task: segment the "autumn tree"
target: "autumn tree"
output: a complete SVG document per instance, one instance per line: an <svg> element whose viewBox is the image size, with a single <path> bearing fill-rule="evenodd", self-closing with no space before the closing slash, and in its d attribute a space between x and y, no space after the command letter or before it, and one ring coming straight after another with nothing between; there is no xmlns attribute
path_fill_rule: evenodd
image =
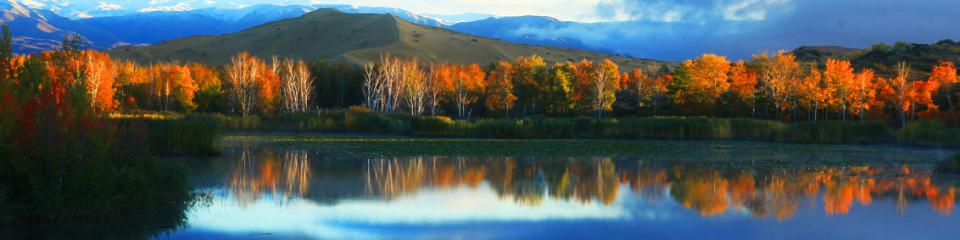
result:
<svg viewBox="0 0 960 240"><path fill-rule="evenodd" d="M457 111L457 117L461 118L465 118L469 116L471 112L471 105L477 101L483 92L486 85L486 74L477 64L472 64L458 69L453 79L451 95L455 104Z"/></svg>
<svg viewBox="0 0 960 240"><path fill-rule="evenodd" d="M939 82L941 86L941 90L940 91L944 97L950 110L956 112L955 100L954 98L960 95L956 86L958 81L960 80L957 75L957 70L955 67L953 62L945 61L941 61L938 65L934 66L927 81L932 82Z"/></svg>
<svg viewBox="0 0 960 240"><path fill-rule="evenodd" d="M825 86L828 92L828 104L833 110L838 112L841 115L841 119L845 120L850 106L851 92L853 92L854 80L855 75L852 67L849 61L845 60L827 59L826 66L823 75Z"/></svg>
<svg viewBox="0 0 960 240"><path fill-rule="evenodd" d="M593 103L593 108L597 115L597 117L601 117L604 111L609 111L616 100L616 91L619 90L619 79L620 79L618 67L616 64L608 59L607 59L594 66L592 87L591 91L594 104Z"/></svg>
<svg viewBox="0 0 960 240"><path fill-rule="evenodd" d="M750 104L751 108L751 116L755 118L756 106L754 102L756 88L758 81L758 74L747 66L745 62L739 61L731 66L729 78L730 84L730 91L732 92L745 103Z"/></svg>
<svg viewBox="0 0 960 240"><path fill-rule="evenodd" d="M487 99L485 103L486 107L492 112L503 113L505 116L509 114L510 110L512 109L517 98L513 93L513 84L514 68L509 62L503 61L499 61L492 66L487 77Z"/></svg>
<svg viewBox="0 0 960 240"><path fill-rule="evenodd" d="M804 93L799 95L799 103L798 107L805 109L810 113L808 117L809 118L816 122L819 118L818 114L822 107L826 105L828 95L823 86L823 79L821 71L814 65L809 67L808 72L804 77L798 87L798 91Z"/></svg>
<svg viewBox="0 0 960 240"><path fill-rule="evenodd" d="M191 63L186 65L198 89L194 96L194 102L197 107L196 111L205 112L220 112L229 110L229 100L224 88L224 84L219 74L212 68L206 65L198 63Z"/></svg>
<svg viewBox="0 0 960 240"><path fill-rule="evenodd" d="M774 108L781 113L791 108L796 102L798 93L797 89L798 83L802 76L802 70L794 55L780 51L775 55L769 58L765 55L755 55L753 60L762 66L762 70L759 75L763 93L774 105Z"/></svg>
<svg viewBox="0 0 960 240"><path fill-rule="evenodd" d="M107 53L89 50L83 52L86 61L85 66L86 75L84 78L87 90L91 100L90 105L93 110L100 112L107 112L113 110L115 106L114 95L116 91L114 83L116 74L115 65Z"/></svg>
<svg viewBox="0 0 960 240"><path fill-rule="evenodd" d="M896 76L890 79L889 87L893 90L894 96L890 99L892 103L899 112L901 123L901 127L905 126L907 118L906 114L911 108L912 103L911 102L912 98L910 89L911 85L908 80L910 72L910 66L905 62L899 62L896 67Z"/></svg>
<svg viewBox="0 0 960 240"><path fill-rule="evenodd" d="M698 107L707 107L712 108L716 103L717 99L729 88L728 73L730 68L730 64L725 57L712 54L705 54L695 59L684 61L682 64L685 74L684 82L682 92L682 102L695 105Z"/></svg>
<svg viewBox="0 0 960 240"><path fill-rule="evenodd" d="M541 85L540 81L546 77L546 62L539 56L533 55L528 57L523 56L517 57L514 61L514 69L512 78L514 89L514 93L520 106L521 115L525 116L532 112L537 112L537 94L541 92Z"/></svg>
<svg viewBox="0 0 960 240"><path fill-rule="evenodd" d="M569 99L573 89L572 82L572 63L566 62L564 63L557 63L549 68L548 75L543 83L542 92L538 95L539 101L543 103L545 113L552 115L563 115L569 112L572 107L572 103Z"/></svg>
<svg viewBox="0 0 960 240"><path fill-rule="evenodd" d="M256 104L257 106L257 91L259 87L258 79L263 63L259 60L245 52L241 52L232 58L230 62L224 67L227 74L227 80L230 86L231 92L231 100L234 112L243 114L245 116L253 112Z"/></svg>
<svg viewBox="0 0 960 240"><path fill-rule="evenodd" d="M572 87L571 95L569 98L574 105L574 109L580 113L589 113L592 109L592 101L591 92L593 79L594 63L585 59L583 59L572 65Z"/></svg>
<svg viewBox="0 0 960 240"><path fill-rule="evenodd" d="M870 104L875 97L874 84L875 75L873 71L869 69L865 69L855 75L850 85L850 93L848 96L846 101L849 105L849 112L856 112L862 122L865 118L866 112L870 109L871 105Z"/></svg>

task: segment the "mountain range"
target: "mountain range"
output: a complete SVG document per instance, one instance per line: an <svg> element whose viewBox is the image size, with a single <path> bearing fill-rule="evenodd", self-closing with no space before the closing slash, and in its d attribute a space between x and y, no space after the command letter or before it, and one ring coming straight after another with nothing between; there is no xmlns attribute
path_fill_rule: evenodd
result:
<svg viewBox="0 0 960 240"><path fill-rule="evenodd" d="M237 8L179 8L159 9L143 12L133 8L105 11L94 11L102 8L88 1L85 8L60 8L51 1L40 1L48 5L44 7L35 0L0 0L0 21L10 26L15 36L15 49L22 54L57 48L64 33L74 32L86 37L88 46L97 49L111 49L116 47L149 45L186 37L208 35L212 36L235 33L270 22L298 17L318 9L334 9L346 13L390 14L411 23L427 26L444 28L462 33L507 41L512 43L587 50L607 54L677 61L691 58L704 53L715 53L729 56L731 60L749 59L752 54L765 51L771 52L783 49L795 49L807 44L835 44L864 47L872 43L870 39L912 39L923 42L931 42L954 37L950 31L943 31L949 22L938 21L922 26L906 27L881 19L871 25L890 26L892 30L870 37L870 32L858 31L868 28L862 22L835 18L842 15L828 15L799 12L765 22L729 21L702 23L678 22L660 22L633 20L594 23L565 21L543 16L500 17L481 13L468 13L452 15L419 14L397 8L363 7L339 4L289 5L262 4ZM800 53L812 53L808 50L830 53L830 48L816 47L796 50ZM915 56L929 56L927 62L935 62L940 54L921 54Z"/></svg>
<svg viewBox="0 0 960 240"><path fill-rule="evenodd" d="M150 46L127 47L110 50L113 56L123 59L131 59L143 62L170 60L196 61L212 65L223 65L235 54L246 50L256 57L267 58L274 56L304 59L310 61L319 60L342 61L360 64L377 60L383 54L432 62L447 62L463 64L487 64L500 60L511 60L518 56L539 55L549 62L611 59L622 67L654 69L663 63L657 61L613 56L584 50L510 43L505 41L460 33L442 28L412 23L392 14L361 14L345 13L335 9L319 9L299 17L281 20L250 28L239 32L214 36L210 35L196 36L161 42Z"/></svg>

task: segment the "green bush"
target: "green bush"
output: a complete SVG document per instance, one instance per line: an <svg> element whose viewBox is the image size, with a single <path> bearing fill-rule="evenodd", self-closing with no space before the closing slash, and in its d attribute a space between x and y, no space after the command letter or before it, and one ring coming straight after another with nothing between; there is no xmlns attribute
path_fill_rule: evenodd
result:
<svg viewBox="0 0 960 240"><path fill-rule="evenodd" d="M945 126L942 122L929 120L922 120L909 123L898 131L897 136L898 141L902 144L908 144L930 146L941 146L956 147L960 146L960 128L952 128Z"/></svg>
<svg viewBox="0 0 960 240"><path fill-rule="evenodd" d="M892 129L881 123L873 122L868 122L864 123L858 122L826 121L820 122L808 122L792 124L783 129L778 136L778 140L783 142L804 143L841 144L866 144L889 143L894 141L896 137Z"/></svg>
<svg viewBox="0 0 960 240"><path fill-rule="evenodd" d="M153 120L145 120L148 130L148 144L153 153L164 155L183 155L204 156L215 155L219 153L220 141L223 134L223 128L218 116L203 114L192 114L181 118L177 118Z"/></svg>

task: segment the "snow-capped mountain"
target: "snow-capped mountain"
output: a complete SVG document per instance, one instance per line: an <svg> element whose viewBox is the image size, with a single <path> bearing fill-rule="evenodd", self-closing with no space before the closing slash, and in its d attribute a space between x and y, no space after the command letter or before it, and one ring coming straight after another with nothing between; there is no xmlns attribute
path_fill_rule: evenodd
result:
<svg viewBox="0 0 960 240"><path fill-rule="evenodd" d="M123 43L110 33L60 16L48 10L39 10L14 0L0 1L0 23L9 26L14 34L15 50L21 52L30 52L59 46L59 41L65 33L72 32L78 33L86 37L91 47L104 49L113 44Z"/></svg>

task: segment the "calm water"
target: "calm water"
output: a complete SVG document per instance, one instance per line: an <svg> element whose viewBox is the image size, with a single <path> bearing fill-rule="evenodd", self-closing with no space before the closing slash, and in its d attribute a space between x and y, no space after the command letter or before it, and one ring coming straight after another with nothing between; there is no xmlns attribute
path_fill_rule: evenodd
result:
<svg viewBox="0 0 960 240"><path fill-rule="evenodd" d="M13 235L31 239L115 238L120 239L420 239L570 239L622 238L661 239L956 239L960 234L960 213L956 213L957 180L932 174L930 161L947 157L948 152L859 147L768 145L760 143L697 143L649 156L585 157L395 157L351 158L310 149L310 144L272 144L236 141L227 143L221 157L210 159L177 159L185 164L199 200L186 206L143 214L134 219L60 227L44 226Z"/></svg>
<svg viewBox="0 0 960 240"><path fill-rule="evenodd" d="M220 159L191 161L191 177L203 199L186 209L184 225L152 237L159 239L256 239L457 238L605 238L700 239L950 239L960 235L960 219L955 211L956 186L932 174L929 164L877 163L849 166L822 164L784 167L741 162L716 164L710 160L676 162L668 159L628 157L539 158L529 157L415 157L343 158L302 149L256 144L228 147ZM935 158L944 154L925 152L891 152L878 148L831 152L784 153L756 158L797 158L827 161L897 158ZM737 144L717 143L715 149L736 149Z"/></svg>

